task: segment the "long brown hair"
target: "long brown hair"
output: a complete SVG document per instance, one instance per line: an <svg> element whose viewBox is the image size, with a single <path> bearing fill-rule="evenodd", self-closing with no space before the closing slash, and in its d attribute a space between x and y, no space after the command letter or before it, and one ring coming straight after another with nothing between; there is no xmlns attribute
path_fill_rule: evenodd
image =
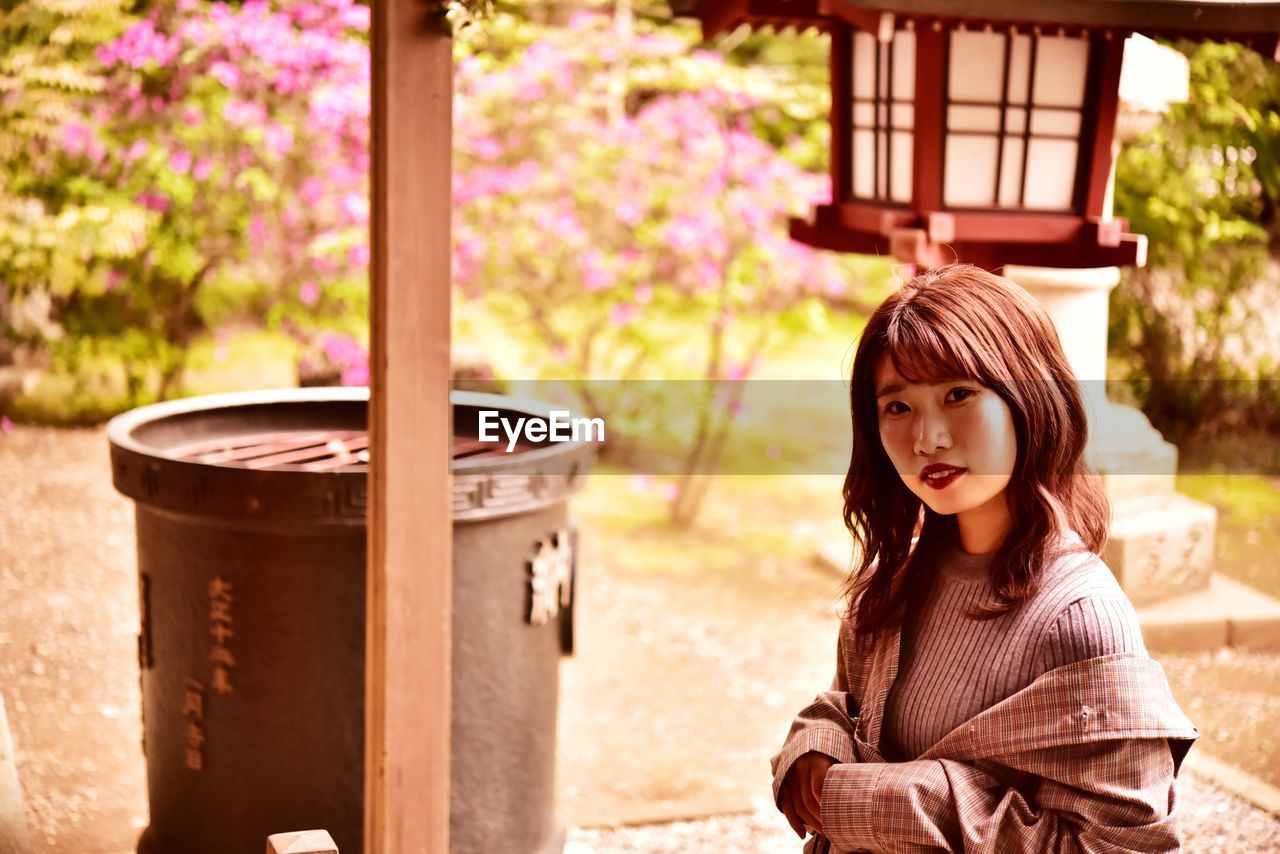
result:
<svg viewBox="0 0 1280 854"><path fill-rule="evenodd" d="M889 357L901 376L915 383L962 377L994 390L1010 408L1017 441L1017 457L1006 493L1012 517L1011 532L994 556L992 581L998 602L978 609L974 616L985 620L1006 613L1035 592L1045 566L1061 553L1059 535L1075 530L1086 550L1100 555L1107 540L1109 505L1099 479L1084 461L1088 424L1082 395L1048 314L1025 290L1009 280L969 265L948 265L916 276L887 298L872 315L858 345L851 377L852 455L843 490L845 523L860 547L860 564L848 577L843 590L861 649L870 650L879 631L899 625L941 551L958 537L956 517L934 514L902 481L880 440L874 373L883 355Z"/></svg>

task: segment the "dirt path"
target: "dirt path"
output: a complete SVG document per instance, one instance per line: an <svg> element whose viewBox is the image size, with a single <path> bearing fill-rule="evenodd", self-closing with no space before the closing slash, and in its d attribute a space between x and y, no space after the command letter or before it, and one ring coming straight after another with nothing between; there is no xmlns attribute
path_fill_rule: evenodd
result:
<svg viewBox="0 0 1280 854"><path fill-rule="evenodd" d="M123 854L132 850L135 837L146 822L145 770L140 747L140 707L136 645L138 616L132 505L112 489L103 430L16 429L0 439L0 690L5 694L33 836L41 851L86 854Z"/></svg>

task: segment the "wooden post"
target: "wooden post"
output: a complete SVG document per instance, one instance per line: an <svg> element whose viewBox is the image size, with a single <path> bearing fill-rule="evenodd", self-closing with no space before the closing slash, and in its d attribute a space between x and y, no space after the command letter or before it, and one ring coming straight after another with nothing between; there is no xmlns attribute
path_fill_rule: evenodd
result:
<svg viewBox="0 0 1280 854"><path fill-rule="evenodd" d="M452 523L449 460L451 421L448 399L450 331L450 233L452 46L436 4L410 0L374 0L372 36L372 98L370 431L371 441L367 618L365 854L442 854L449 850L450 706Z"/></svg>
<svg viewBox="0 0 1280 854"><path fill-rule="evenodd" d="M267 838L266 854L339 854L337 847L329 833L324 830L310 830L306 831L274 834Z"/></svg>

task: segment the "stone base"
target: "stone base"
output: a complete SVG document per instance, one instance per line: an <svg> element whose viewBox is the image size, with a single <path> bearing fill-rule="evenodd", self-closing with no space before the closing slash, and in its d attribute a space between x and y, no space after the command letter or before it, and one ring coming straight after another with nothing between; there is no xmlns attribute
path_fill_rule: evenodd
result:
<svg viewBox="0 0 1280 854"><path fill-rule="evenodd" d="M1161 436L1138 409L1098 398L1096 392L1086 396L1091 418L1088 460L1101 475L1112 512L1110 541L1104 557L1136 607L1206 588L1213 568L1217 509L1175 492L1178 450Z"/></svg>
<svg viewBox="0 0 1280 854"><path fill-rule="evenodd" d="M1213 565L1217 509L1172 491L1161 503L1141 505L1130 504L1115 506L1110 539L1103 557L1135 606L1150 604L1170 597L1202 590L1208 585Z"/></svg>
<svg viewBox="0 0 1280 854"><path fill-rule="evenodd" d="M1274 651L1280 650L1280 600L1218 573L1213 573L1206 589L1138 608L1137 612L1148 649L1163 652L1194 652L1216 649L1223 646Z"/></svg>

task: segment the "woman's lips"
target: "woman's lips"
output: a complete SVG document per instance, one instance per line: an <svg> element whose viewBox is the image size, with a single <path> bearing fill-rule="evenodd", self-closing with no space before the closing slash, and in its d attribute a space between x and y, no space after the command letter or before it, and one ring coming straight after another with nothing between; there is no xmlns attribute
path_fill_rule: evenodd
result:
<svg viewBox="0 0 1280 854"><path fill-rule="evenodd" d="M943 490L965 473L966 469L950 469L944 474L937 476L921 476L921 480L932 489Z"/></svg>

